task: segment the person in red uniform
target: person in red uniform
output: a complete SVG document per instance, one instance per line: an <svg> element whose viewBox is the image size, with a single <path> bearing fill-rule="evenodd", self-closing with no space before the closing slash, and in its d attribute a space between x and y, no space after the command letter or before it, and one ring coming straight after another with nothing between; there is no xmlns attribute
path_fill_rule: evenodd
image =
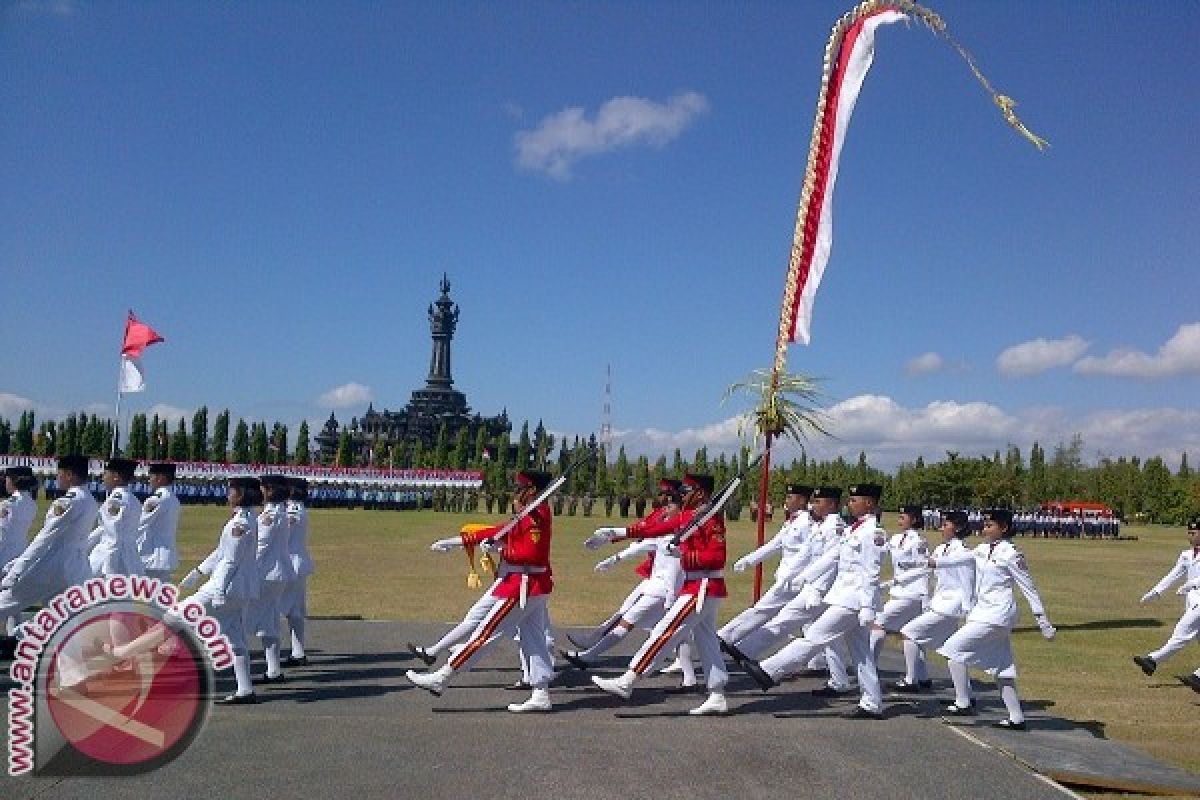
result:
<svg viewBox="0 0 1200 800"><path fill-rule="evenodd" d="M624 615L639 599L642 594L643 583L651 578L656 553L652 550L646 554L645 559L636 567L635 573L643 579L627 596L617 611L599 625L587 631L567 634L567 638L581 650L586 650L595 646L606 636L611 634L625 622ZM638 522L645 524L652 524L662 519L667 510L668 498L681 489L681 482L670 478L662 478L658 481L656 498L653 502L654 506L650 513ZM610 557L596 566L597 571L605 571L610 568L614 559ZM613 539L624 534L624 528L604 528L610 532ZM635 625L629 624L624 628L631 629Z"/></svg>
<svg viewBox="0 0 1200 800"><path fill-rule="evenodd" d="M499 577L492 590L493 606L469 639L444 666L433 672L406 671L406 677L411 683L439 696L456 673L470 668L485 651L498 640L518 634L522 657L528 661L532 693L528 701L508 705L508 710L515 713L549 711L552 706L547 687L553 676L553 664L547 641L549 622L547 602L553 586L550 556L552 533L552 515L548 502L542 502L523 518L502 541L495 538L504 526L499 525L437 541L431 546L434 551L444 552L456 547L475 546L502 551L502 564ZM514 503L521 512L551 481L545 472L523 471L517 474Z"/></svg>
<svg viewBox="0 0 1200 800"><path fill-rule="evenodd" d="M682 586L674 603L633 658L627 671L616 679L593 678L593 682L605 691L626 699L630 697L635 683L639 678L655 669L677 646L691 636L700 655L710 694L703 704L689 711L693 715L723 714L728 712L724 689L728 676L716 631L716 621L720 603L727 595L723 574L726 557L725 524L719 511L678 545L684 577ZM682 483L686 492L681 513L669 519L650 522L640 521L615 534L608 530L597 531L588 541L589 546L597 546L598 541L672 536L686 529L697 514L703 514L705 506L713 491L713 479L711 475L687 474Z"/></svg>

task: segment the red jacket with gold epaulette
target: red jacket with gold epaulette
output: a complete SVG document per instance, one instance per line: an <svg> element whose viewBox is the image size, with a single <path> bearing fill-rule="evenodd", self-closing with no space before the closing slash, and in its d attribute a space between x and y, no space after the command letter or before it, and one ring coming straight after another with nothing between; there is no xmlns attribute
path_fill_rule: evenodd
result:
<svg viewBox="0 0 1200 800"><path fill-rule="evenodd" d="M687 539L680 544L680 559L685 575L679 594L697 594L702 578L709 577L706 595L713 597L727 597L727 591L723 577L707 576L702 573L718 573L723 570L726 560L725 527L723 517L718 513L704 523ZM653 538L671 535L687 527L696 514L696 509L688 509L669 519L652 521L648 518L634 523L627 528L627 535L633 538Z"/></svg>
<svg viewBox="0 0 1200 800"><path fill-rule="evenodd" d="M548 503L543 503L518 522L516 526L503 540L501 578L492 592L493 596L503 598L519 598L522 574L528 574L528 596L546 595L551 593L553 585L550 563L550 552L552 533L552 514ZM489 540L502 529L503 524L460 535L465 546L476 546L484 540Z"/></svg>

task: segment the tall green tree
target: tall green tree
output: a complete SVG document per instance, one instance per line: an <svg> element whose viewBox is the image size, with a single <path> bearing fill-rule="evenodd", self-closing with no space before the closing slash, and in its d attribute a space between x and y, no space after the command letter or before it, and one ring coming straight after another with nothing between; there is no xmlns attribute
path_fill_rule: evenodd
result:
<svg viewBox="0 0 1200 800"><path fill-rule="evenodd" d="M528 421L525 421L522 426L519 437L517 447L515 465L517 469L527 469L530 465L530 460L532 452L532 443L529 431Z"/></svg>
<svg viewBox="0 0 1200 800"><path fill-rule="evenodd" d="M181 417L178 422L177 429L170 439L169 456L173 461L184 461L188 460L190 452L190 440L186 429L185 420Z"/></svg>
<svg viewBox="0 0 1200 800"><path fill-rule="evenodd" d="M450 454L448 465L449 468L461 470L466 468L469 462L469 430L466 426L462 426L456 435L454 447Z"/></svg>
<svg viewBox="0 0 1200 800"><path fill-rule="evenodd" d="M619 449L617 457L614 465L613 478L614 490L619 495L630 495L631 469L624 446L622 445Z"/></svg>
<svg viewBox="0 0 1200 800"><path fill-rule="evenodd" d="M231 459L233 463L244 464L249 463L251 459L250 442L249 429L244 419L239 418L232 441Z"/></svg>
<svg viewBox="0 0 1200 800"><path fill-rule="evenodd" d="M310 447L310 433L308 424L306 419L303 419L298 429L296 446L293 458L294 463L300 465L307 465L311 462Z"/></svg>
<svg viewBox="0 0 1200 800"><path fill-rule="evenodd" d="M210 448L210 457L213 462L223 463L229 460L228 446L230 419L230 413L228 409L224 409L215 418Z"/></svg>
<svg viewBox="0 0 1200 800"><path fill-rule="evenodd" d="M128 447L129 458L140 459L147 459L149 455L149 434L147 426L147 419L145 413L136 413L131 419Z"/></svg>
<svg viewBox="0 0 1200 800"><path fill-rule="evenodd" d="M190 448L191 460L205 462L210 458L208 431L208 411L207 406L202 406L193 414Z"/></svg>
<svg viewBox="0 0 1200 800"><path fill-rule="evenodd" d="M481 424L477 426L472 452L471 463L472 467L477 469L486 465L487 459L484 457L487 452L488 443L486 426Z"/></svg>
<svg viewBox="0 0 1200 800"><path fill-rule="evenodd" d="M93 414L88 418L81 437L81 454L96 458L105 458L109 452L111 440L106 437L106 431L98 416Z"/></svg>
<svg viewBox="0 0 1200 800"><path fill-rule="evenodd" d="M13 433L11 423L6 419L0 419L0 455L5 455L9 454L12 447L12 435Z"/></svg>
<svg viewBox="0 0 1200 800"><path fill-rule="evenodd" d="M35 426L35 415L33 411L22 412L14 438L14 449L16 454L28 456L33 454Z"/></svg>
<svg viewBox="0 0 1200 800"><path fill-rule="evenodd" d="M286 425L276 421L273 426L269 442L268 453L272 464L280 465L288 463L288 430Z"/></svg>
<svg viewBox="0 0 1200 800"><path fill-rule="evenodd" d="M51 456L55 455L55 444L56 434L54 422L47 421L42 423L35 435L34 454L41 456Z"/></svg>
<svg viewBox="0 0 1200 800"><path fill-rule="evenodd" d="M353 445L349 431L344 429L340 434L335 462L337 466L346 467L354 466L355 457L353 451Z"/></svg>
<svg viewBox="0 0 1200 800"><path fill-rule="evenodd" d="M250 456L252 463L259 464L265 464L269 463L269 441L265 422L256 422L251 426L250 443Z"/></svg>
<svg viewBox="0 0 1200 800"><path fill-rule="evenodd" d="M442 421L439 427L437 437L435 443L433 463L433 468L444 468L448 461L450 448L448 428L446 421Z"/></svg>

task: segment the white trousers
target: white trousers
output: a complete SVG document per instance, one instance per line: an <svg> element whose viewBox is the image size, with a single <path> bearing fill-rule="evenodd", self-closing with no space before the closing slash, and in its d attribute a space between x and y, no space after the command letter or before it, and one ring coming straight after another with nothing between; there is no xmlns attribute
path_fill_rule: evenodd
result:
<svg viewBox="0 0 1200 800"><path fill-rule="evenodd" d="M798 596L788 602L766 623L737 643L738 649L751 658L760 658L765 654L786 644L790 636L800 634L818 618L828 606L822 605L805 609L803 599ZM851 659L846 644L839 639L824 648L824 656L830 676L829 685L838 689L844 689L850 686L847 664Z"/></svg>
<svg viewBox="0 0 1200 800"><path fill-rule="evenodd" d="M465 644L452 655L448 663L454 671L470 669L480 656L502 637L519 636L522 664L528 664L529 682L534 688L546 688L553 676L553 663L548 644L549 618L547 605L548 595L528 596L525 608L521 608L517 598L499 598L487 595L491 605L483 619Z"/></svg>
<svg viewBox="0 0 1200 800"><path fill-rule="evenodd" d="M251 613L253 633L261 638L279 638L280 601L286 586L284 582L270 581L263 581L259 588L259 598L251 602Z"/></svg>
<svg viewBox="0 0 1200 800"><path fill-rule="evenodd" d="M1170 657L1186 646L1190 642L1195 640L1200 632L1200 603L1187 610L1178 622L1169 640L1159 649L1149 654L1156 662L1160 662Z"/></svg>
<svg viewBox="0 0 1200 800"><path fill-rule="evenodd" d="M722 691L729 677L717 637L716 620L722 598L706 597L702 608L698 608L697 595L685 594L679 596L655 626L648 638L630 662L629 669L641 676L656 671L668 657L673 655L677 647L692 638L699 653L708 689L713 692Z"/></svg>
<svg viewBox="0 0 1200 800"><path fill-rule="evenodd" d="M862 694L859 705L870 711L882 711L882 694L875 663L869 640L869 629L859 623L859 611L838 606L828 606L808 628L802 637L793 641L777 653L761 663L761 667L774 679L779 680L785 675L801 668L822 649L839 640L843 641L849 651L851 662L855 665Z"/></svg>
<svg viewBox="0 0 1200 800"><path fill-rule="evenodd" d="M921 614L903 626L900 632L904 636L922 647L940 647L958 630L961 620L957 617L949 616L930 610Z"/></svg>
<svg viewBox="0 0 1200 800"><path fill-rule="evenodd" d="M797 596L798 592L791 590L791 581L775 582L759 599L754 605L741 612L718 631L718 635L722 640L735 645L770 621L793 599Z"/></svg>

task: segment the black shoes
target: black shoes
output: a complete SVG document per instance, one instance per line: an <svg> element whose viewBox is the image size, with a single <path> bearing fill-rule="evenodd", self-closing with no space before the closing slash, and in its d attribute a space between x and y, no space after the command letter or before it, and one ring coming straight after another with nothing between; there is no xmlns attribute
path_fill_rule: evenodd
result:
<svg viewBox="0 0 1200 800"><path fill-rule="evenodd" d="M958 717L976 716L977 712L976 706L973 701L969 706L965 707L958 706L957 704L953 703L946 707L943 711L943 716Z"/></svg>
<svg viewBox="0 0 1200 800"><path fill-rule="evenodd" d="M281 666L290 668L295 667L308 666L309 663L306 655L298 658L289 655L289 656L281 661Z"/></svg>
<svg viewBox="0 0 1200 800"><path fill-rule="evenodd" d="M916 683L910 683L902 679L894 682L891 686L892 691L902 694L920 694L931 690L933 686L932 680L920 681Z"/></svg>
<svg viewBox="0 0 1200 800"><path fill-rule="evenodd" d="M14 658L18 643L17 637L12 636L2 636L0 639L0 660L9 661L13 660Z"/></svg>
<svg viewBox="0 0 1200 800"><path fill-rule="evenodd" d="M431 666L436 661L436 657L431 655L422 647L409 642L407 646L411 654L418 658L427 666Z"/></svg>
<svg viewBox="0 0 1200 800"><path fill-rule="evenodd" d="M1200 692L1200 676L1193 674L1186 674L1188 675L1179 676L1179 680L1185 685L1192 689L1193 691Z"/></svg>
<svg viewBox="0 0 1200 800"><path fill-rule="evenodd" d="M827 685L811 691L811 695L815 697L833 699L848 697L856 694L855 689L840 689Z"/></svg>
<svg viewBox="0 0 1200 800"><path fill-rule="evenodd" d="M1157 664L1154 659L1148 656L1135 655L1132 659L1135 664L1140 668L1145 675L1149 676L1153 675L1157 668Z"/></svg>
<svg viewBox="0 0 1200 800"><path fill-rule="evenodd" d="M881 720L885 717L882 712L872 711L860 706L856 706L850 711L842 714L842 717L848 719L864 719Z"/></svg>
<svg viewBox="0 0 1200 800"><path fill-rule="evenodd" d="M277 684L281 684L285 682L286 678L285 674L281 672L281 673L273 677L265 674L259 677L256 683L266 685Z"/></svg>
<svg viewBox="0 0 1200 800"><path fill-rule="evenodd" d="M577 669L584 671L588 671L592 666L574 651L560 650L559 652L563 659Z"/></svg>
<svg viewBox="0 0 1200 800"><path fill-rule="evenodd" d="M1005 730L1024 731L1028 730L1025 721L1015 722L1006 718L998 722L993 723L992 727Z"/></svg>
<svg viewBox="0 0 1200 800"><path fill-rule="evenodd" d="M216 705L233 705L258 704L257 694L251 693L243 695L232 694L220 699L214 701Z"/></svg>

